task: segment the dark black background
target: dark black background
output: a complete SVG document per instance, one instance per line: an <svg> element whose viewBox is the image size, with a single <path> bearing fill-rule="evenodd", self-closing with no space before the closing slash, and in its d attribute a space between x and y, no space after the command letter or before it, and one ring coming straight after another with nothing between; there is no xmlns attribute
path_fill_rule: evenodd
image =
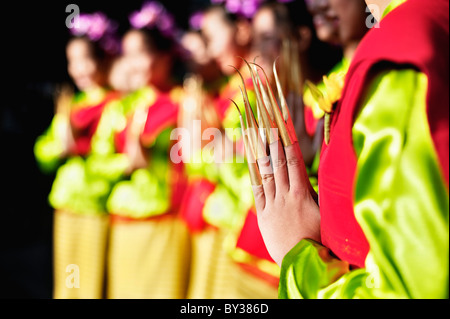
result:
<svg viewBox="0 0 450 319"><path fill-rule="evenodd" d="M72 3L77 4L82 12L102 11L119 23L119 32L122 33L128 29L128 15L141 7L142 1L131 0L123 1L98 1L75 0L71 1L17 1L0 4L0 40L1 60L0 78L2 78L0 104L0 163L2 188L0 194L0 298L52 298L52 209L48 206L47 198L54 176L46 175L39 171L34 158L33 147L36 139L49 125L53 115L53 107L52 93L56 84L70 81L66 71L65 45L69 36L65 23L67 15L66 6ZM189 14L202 7L209 0L163 0L162 3L173 13L180 27L186 27Z"/></svg>

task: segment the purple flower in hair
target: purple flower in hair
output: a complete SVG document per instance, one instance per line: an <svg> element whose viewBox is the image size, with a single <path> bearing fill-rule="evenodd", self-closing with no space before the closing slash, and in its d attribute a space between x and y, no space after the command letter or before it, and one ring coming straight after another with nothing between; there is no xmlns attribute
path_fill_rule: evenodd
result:
<svg viewBox="0 0 450 319"><path fill-rule="evenodd" d="M190 27L194 30L200 30L202 23L204 14L200 11L199 11L197 12L196 12L190 17L189 22Z"/></svg>
<svg viewBox="0 0 450 319"><path fill-rule="evenodd" d="M98 13L94 13L91 18L91 23L89 31L90 38L95 41L97 41L102 38L104 34L108 31L108 27L110 26L110 22L106 17L105 15Z"/></svg>
<svg viewBox="0 0 450 319"><path fill-rule="evenodd" d="M166 10L162 4L156 1L152 1L144 4L140 11L133 12L129 17L129 19L131 26L137 29L146 28L156 28L163 34L167 36L172 36L175 32L175 21L172 15Z"/></svg>
<svg viewBox="0 0 450 319"><path fill-rule="evenodd" d="M143 5L142 9L131 14L129 18L131 24L134 28L153 27L156 23L159 16L164 9L160 3L154 2L150 2Z"/></svg>
<svg viewBox="0 0 450 319"><path fill-rule="evenodd" d="M171 36L173 31L174 31L175 23L174 19L171 15L167 14L162 14L159 18L157 24L158 27L161 32L162 33L167 36Z"/></svg>
<svg viewBox="0 0 450 319"><path fill-rule="evenodd" d="M71 28L70 31L74 36L84 36L88 37L92 41L97 42L97 40L104 50L110 53L116 53L119 47L118 41L114 34L117 28L117 24L112 21L106 17L106 15L100 12L96 12L91 14L80 14L79 19L79 27Z"/></svg>
<svg viewBox="0 0 450 319"><path fill-rule="evenodd" d="M242 4L241 0L227 0L225 4L225 8L230 12L234 14L238 14L241 9Z"/></svg>
<svg viewBox="0 0 450 319"><path fill-rule="evenodd" d="M242 1L241 10L242 15L243 15L248 18L251 18L256 12L261 4L262 1L260 0L248 0L246 1Z"/></svg>
<svg viewBox="0 0 450 319"><path fill-rule="evenodd" d="M265 0L211 0L211 3L216 4L224 4L226 10L231 13L242 16L246 18L251 18L256 12L261 4Z"/></svg>

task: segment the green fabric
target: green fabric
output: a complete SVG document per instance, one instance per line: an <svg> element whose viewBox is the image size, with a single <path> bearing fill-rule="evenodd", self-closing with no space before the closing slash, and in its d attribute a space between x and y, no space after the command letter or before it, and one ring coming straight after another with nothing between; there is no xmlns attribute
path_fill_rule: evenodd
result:
<svg viewBox="0 0 450 319"><path fill-rule="evenodd" d="M80 157L74 157L67 160L67 162L59 168L49 196L49 202L55 209L68 210L74 213L94 215L105 213L105 203L110 190L110 183L105 179L90 173L86 166L86 161Z"/></svg>
<svg viewBox="0 0 450 319"><path fill-rule="evenodd" d="M198 151L198 155L194 155L190 163L185 163L186 172L190 179L204 178L214 183L218 182L219 176L219 171L217 166L214 162L208 163L204 161L196 160L202 158L202 152Z"/></svg>
<svg viewBox="0 0 450 319"><path fill-rule="evenodd" d="M66 134L67 126L66 122L67 120L64 115L56 113L48 129L40 136L37 139L34 146L34 152L39 168L45 173L53 173L60 165L64 163L63 153L64 149L62 138ZM90 105L94 105L100 102L105 97L106 91L103 89L98 89L88 92L79 92L74 95L72 101L72 109L79 109Z"/></svg>
<svg viewBox="0 0 450 319"><path fill-rule="evenodd" d="M242 226L242 224L248 211L254 204L253 194L251 190L250 178L248 171L248 167L246 162L235 162L233 163L222 163L218 165L218 172L219 174L218 185L212 194L208 198L203 209L203 215L206 221L210 224L220 228L232 230L238 232ZM244 161L239 156L234 158L234 160Z"/></svg>
<svg viewBox="0 0 450 319"><path fill-rule="evenodd" d="M242 211L239 210L237 198L232 194L228 188L220 184L219 184L205 202L203 210L203 215L206 222L219 228L232 230L237 228L241 221Z"/></svg>
<svg viewBox="0 0 450 319"><path fill-rule="evenodd" d="M403 3L407 1L408 0L392 0L390 2L385 9L382 14L382 18L383 18L394 9Z"/></svg>
<svg viewBox="0 0 450 319"><path fill-rule="evenodd" d="M225 133L230 140L235 141L240 140L242 136L242 131L241 131L239 114L234 104L230 102L230 104L224 115L224 119L222 121L222 125L225 129ZM238 106L242 116L245 120L245 107L243 99L241 94L239 90L238 94L231 99L238 105ZM256 118L256 95L254 91L247 88L247 92L248 98ZM238 84L241 86L243 84Z"/></svg>
<svg viewBox="0 0 450 319"><path fill-rule="evenodd" d="M345 267L345 262L332 258L321 261L318 248L304 239L287 254L283 261L279 291L279 298L448 298L449 248L449 195L441 174L438 160L430 134L426 113L427 79L425 75L414 70L384 71L371 84L367 97L353 127L353 141L358 160L355 189L355 215L371 247L365 262L365 268L348 272L336 281L331 280L327 266L331 263L339 263Z"/></svg>
<svg viewBox="0 0 450 319"><path fill-rule="evenodd" d="M161 183L152 165L147 169L139 169L132 173L131 180L122 181L116 184L107 202L108 211L121 216L138 219L162 214L166 212L170 205L169 190L166 182ZM161 169L160 164L157 169Z"/></svg>
<svg viewBox="0 0 450 319"><path fill-rule="evenodd" d="M115 152L114 137L116 133L124 128L126 124L125 109L125 104L117 100L114 100L106 105L103 111L95 133L92 138L90 153L85 157L73 157L68 159L65 164L59 168L49 196L49 203L56 209L63 209L68 210L74 213L94 215L106 213L106 202L114 184L122 178L124 172L129 165L129 161L125 154L119 154Z"/></svg>
<svg viewBox="0 0 450 319"><path fill-rule="evenodd" d="M206 201L203 210L203 217L210 224L222 229L232 230L234 232L239 232L243 224L246 215L248 211L254 204L253 196L247 164L242 156L235 153L232 159L226 159L227 162L221 163L215 163L212 154L205 150L192 158L203 160L201 162L195 161L186 164L186 170L189 178L194 179L200 177L205 178L212 182L217 184L216 188ZM225 130L226 137L235 142L241 141L241 129L240 125L239 114L233 103L231 103L225 113L222 125ZM238 91L237 95L232 98L238 105L242 115L245 119L245 110L241 93ZM253 90L248 89L247 91L250 102L254 111L256 108L256 96ZM241 85L240 79L237 75L228 85Z"/></svg>
<svg viewBox="0 0 450 319"><path fill-rule="evenodd" d="M172 128L168 128L161 132L158 136L148 151L150 155L149 166L144 169L139 169L133 172L128 180L124 180L116 184L113 189L107 203L107 208L109 212L122 216L131 218L140 219L159 215L165 213L169 209L171 201L170 163L169 152L170 133Z"/></svg>
<svg viewBox="0 0 450 319"><path fill-rule="evenodd" d="M38 137L34 146L34 152L39 168L45 173L50 173L55 172L60 165L64 163L64 159L62 154L64 149L62 138L66 133L66 118L61 114L56 113L48 129L42 135ZM82 109L83 108L98 104L105 98L107 91L101 87L87 92L79 92L74 95L72 101L72 110Z"/></svg>
<svg viewBox="0 0 450 319"><path fill-rule="evenodd" d="M63 161L61 157L64 149L62 142L60 138L65 130L65 119L60 114L56 114L52 120L50 127L46 130L44 134L38 137L34 146L34 153L39 167L43 172L47 173L51 173L55 171L60 166Z"/></svg>

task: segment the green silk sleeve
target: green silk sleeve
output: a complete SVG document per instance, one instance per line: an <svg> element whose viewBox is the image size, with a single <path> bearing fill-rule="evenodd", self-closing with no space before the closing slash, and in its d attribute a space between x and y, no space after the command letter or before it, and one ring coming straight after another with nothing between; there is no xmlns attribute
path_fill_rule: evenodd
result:
<svg viewBox="0 0 450 319"><path fill-rule="evenodd" d="M86 166L90 174L103 178L111 182L115 182L119 180L129 165L129 161L126 155L121 153L116 153L114 137L116 133L124 129L126 124L124 105L122 101L116 100L107 104L104 110L95 134L94 135L91 142L91 151L86 161Z"/></svg>
<svg viewBox="0 0 450 319"><path fill-rule="evenodd" d="M49 197L50 204L56 209L63 209L68 210L74 213L90 215L106 214L106 202L112 188L123 176L124 172L128 166L128 159L125 154L116 153L114 142L114 134L125 126L126 121L121 102L117 100L108 103L103 110L100 120L91 141L91 149L89 153L86 157L70 157L58 170Z"/></svg>
<svg viewBox="0 0 450 319"><path fill-rule="evenodd" d="M365 268L350 271L345 262L330 256L327 248L307 240L301 240L285 257L282 264L279 291L279 298L448 298L449 248L449 197L447 188L441 174L438 160L431 137L426 112L427 76L414 70L383 71L373 81L362 104L361 112L357 117L352 130L354 147L357 157L357 168L355 184L354 213L370 245L370 250L365 261Z"/></svg>
<svg viewBox="0 0 450 319"><path fill-rule="evenodd" d="M63 151L63 146L61 138L65 123L63 118L58 114L56 114L53 119L50 126L43 135L39 136L34 146L34 151L35 157L39 166L41 170L47 173L54 172L61 163L61 155Z"/></svg>
<svg viewBox="0 0 450 319"><path fill-rule="evenodd" d="M123 180L115 184L107 201L107 208L109 212L124 217L139 219L165 214L170 207L171 201L171 188L170 171L171 169L168 156L171 126L160 133L148 151L150 156L148 168L136 169L131 175L129 179Z"/></svg>

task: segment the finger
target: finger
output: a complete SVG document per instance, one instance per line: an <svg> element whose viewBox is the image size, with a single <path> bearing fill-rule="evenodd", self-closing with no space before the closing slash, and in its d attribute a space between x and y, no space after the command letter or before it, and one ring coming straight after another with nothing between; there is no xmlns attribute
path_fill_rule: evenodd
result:
<svg viewBox="0 0 450 319"><path fill-rule="evenodd" d="M287 168L289 180L289 186L291 190L291 188L309 190L309 181L300 147L298 143L295 143L286 147L285 148L286 160L287 164Z"/></svg>
<svg viewBox="0 0 450 319"><path fill-rule="evenodd" d="M261 176L265 196L266 200L272 200L275 196L275 184L273 170L271 165L270 156L266 156L257 160L258 164L258 165Z"/></svg>
<svg viewBox="0 0 450 319"><path fill-rule="evenodd" d="M253 185L252 188L255 201L255 207L258 214L259 214L264 210L266 203L265 198L264 189L262 185Z"/></svg>
<svg viewBox="0 0 450 319"><path fill-rule="evenodd" d="M280 192L284 193L289 190L289 181L286 162L286 158L284 153L284 149L280 139L276 142L270 144L270 153L273 169L274 170L275 188L276 195Z"/></svg>

